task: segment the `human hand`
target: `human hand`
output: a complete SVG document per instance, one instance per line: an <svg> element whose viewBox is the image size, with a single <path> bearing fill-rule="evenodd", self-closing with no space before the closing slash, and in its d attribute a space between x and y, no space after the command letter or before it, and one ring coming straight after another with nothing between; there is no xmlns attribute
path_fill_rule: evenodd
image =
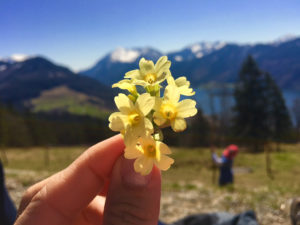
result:
<svg viewBox="0 0 300 225"><path fill-rule="evenodd" d="M155 166L149 176L142 176L135 172L133 168L133 161L125 159L122 155L124 148L123 138L118 135L92 146L87 150L69 166L65 169L42 181L34 185L27 190L22 199L15 225L74 225L140 225L157 225L160 204L161 182L160 172Z"/></svg>

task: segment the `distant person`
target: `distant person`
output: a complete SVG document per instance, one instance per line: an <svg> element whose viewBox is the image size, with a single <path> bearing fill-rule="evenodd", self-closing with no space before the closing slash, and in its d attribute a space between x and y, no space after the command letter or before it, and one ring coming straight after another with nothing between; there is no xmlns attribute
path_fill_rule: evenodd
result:
<svg viewBox="0 0 300 225"><path fill-rule="evenodd" d="M4 176L4 172L1 161L0 159L0 224L3 225L13 225L16 218L16 209L11 199L10 198L6 189Z"/></svg>
<svg viewBox="0 0 300 225"><path fill-rule="evenodd" d="M238 146L236 145L229 145L223 152L221 159L215 152L213 148L212 153L212 158L215 164L219 167L220 171L219 181L219 185L222 186L229 184L231 184L234 182L233 171L232 172L233 160L236 155L237 155L238 151Z"/></svg>

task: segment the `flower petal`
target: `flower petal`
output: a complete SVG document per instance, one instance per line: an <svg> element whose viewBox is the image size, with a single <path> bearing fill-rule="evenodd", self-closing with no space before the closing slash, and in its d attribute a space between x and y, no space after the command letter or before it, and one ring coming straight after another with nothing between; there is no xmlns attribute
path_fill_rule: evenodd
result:
<svg viewBox="0 0 300 225"><path fill-rule="evenodd" d="M157 80L162 80L162 79L164 80L170 73L169 69L171 65L171 62L169 61L167 61L164 65L163 64L159 70L156 70L157 78Z"/></svg>
<svg viewBox="0 0 300 225"><path fill-rule="evenodd" d="M167 76L169 76L170 72L169 70L171 65L171 63L167 58L166 56L162 56L164 57L160 57L160 59L156 62L155 67L155 71L157 75L157 81L161 82L166 79Z"/></svg>
<svg viewBox="0 0 300 225"><path fill-rule="evenodd" d="M148 114L152 109L154 107L155 101L154 97L152 97L149 93L145 93L141 95L140 95L137 100L135 104L135 106L142 114L144 116L148 115Z"/></svg>
<svg viewBox="0 0 300 225"><path fill-rule="evenodd" d="M137 158L134 163L134 167L135 171L141 173L141 175L145 175L144 176L149 174L152 170L153 166L153 160L146 157L139 157L141 158Z"/></svg>
<svg viewBox="0 0 300 225"><path fill-rule="evenodd" d="M124 77L127 78L135 79L139 79L141 77L140 72L137 68L136 70L132 70L126 73Z"/></svg>
<svg viewBox="0 0 300 225"><path fill-rule="evenodd" d="M132 81L134 85L139 85L145 87L149 85L149 83L143 80L140 80L136 79Z"/></svg>
<svg viewBox="0 0 300 225"><path fill-rule="evenodd" d="M127 126L126 130L125 128L124 140L125 146L130 147L134 146L135 148L137 140L136 141L139 136L134 132L132 131L134 131L131 126Z"/></svg>
<svg viewBox="0 0 300 225"><path fill-rule="evenodd" d="M162 99L159 97L155 97L155 103L153 108L155 111L159 111L162 103Z"/></svg>
<svg viewBox="0 0 300 225"><path fill-rule="evenodd" d="M127 116L123 114L120 112L114 112L116 113L112 113L109 118L109 128L114 131L120 131L125 129L126 128L127 120L126 122Z"/></svg>
<svg viewBox="0 0 300 225"><path fill-rule="evenodd" d="M172 153L169 147L165 144L163 142L157 141L157 147L161 153L162 154L170 154Z"/></svg>
<svg viewBox="0 0 300 225"><path fill-rule="evenodd" d="M163 66L168 60L167 56L164 56L160 57L157 61L155 65L155 69L156 71L160 70Z"/></svg>
<svg viewBox="0 0 300 225"><path fill-rule="evenodd" d="M156 143L155 141L151 135L146 135L146 136L139 138L139 142L143 148L144 147L145 147L149 145L154 145L154 147Z"/></svg>
<svg viewBox="0 0 300 225"><path fill-rule="evenodd" d="M186 129L186 121L182 118L175 118L175 119L171 121L171 125L172 129L176 132L180 132Z"/></svg>
<svg viewBox="0 0 300 225"><path fill-rule="evenodd" d="M149 60L147 60L144 58L142 58L139 63L140 71L141 75L146 75L150 73L155 73L154 66L154 65L153 61Z"/></svg>
<svg viewBox="0 0 300 225"><path fill-rule="evenodd" d="M156 112L158 111L154 112L153 117L154 122L159 126L163 125L167 120L158 112Z"/></svg>
<svg viewBox="0 0 300 225"><path fill-rule="evenodd" d="M156 82L159 83L163 82L167 77L168 75L167 71L159 70L161 71L157 72L157 78Z"/></svg>
<svg viewBox="0 0 300 225"><path fill-rule="evenodd" d="M177 103L179 101L180 97L179 89L174 85L168 85L165 89L164 96L164 100L171 101L173 103Z"/></svg>
<svg viewBox="0 0 300 225"><path fill-rule="evenodd" d="M192 90L194 89L187 87L189 86L183 86L179 87L180 94L183 95L187 96L191 96L195 95L195 91Z"/></svg>
<svg viewBox="0 0 300 225"><path fill-rule="evenodd" d="M134 159L142 156L144 154L139 150L135 146L133 147L127 147L125 148L124 157L127 159Z"/></svg>
<svg viewBox="0 0 300 225"><path fill-rule="evenodd" d="M176 85L175 81L172 75L170 73L168 77L167 75L167 81L168 85Z"/></svg>
<svg viewBox="0 0 300 225"><path fill-rule="evenodd" d="M171 158L165 155L161 155L160 160L161 161L155 161L155 163L159 169L165 171L169 169L172 163L173 165L174 161L172 158Z"/></svg>
<svg viewBox="0 0 300 225"><path fill-rule="evenodd" d="M175 80L176 86L180 87L181 86L190 86L190 82L188 81L187 81L186 77L182 76L183 77L180 77Z"/></svg>
<svg viewBox="0 0 300 225"><path fill-rule="evenodd" d="M177 106L177 117L184 118L190 117L195 115L197 112L196 106L196 102L193 100L189 99L185 99L185 100L179 102Z"/></svg>
<svg viewBox="0 0 300 225"><path fill-rule="evenodd" d="M146 131L148 131L148 133L152 134L153 132L154 131L152 122L147 118L144 118L144 122L145 126L144 124Z"/></svg>
<svg viewBox="0 0 300 225"><path fill-rule="evenodd" d="M121 112L125 114L129 114L134 108L133 102L124 94L120 93L122 94L120 94L116 97L114 99L117 107Z"/></svg>
<svg viewBox="0 0 300 225"><path fill-rule="evenodd" d="M112 85L112 89L113 88L117 87L124 90L128 90L131 93L136 94L137 92L135 85L133 84L131 80L124 79L124 80L119 81L119 82Z"/></svg>
<svg viewBox="0 0 300 225"><path fill-rule="evenodd" d="M130 136L130 140L132 135L132 138L137 138L142 136L146 136L147 133L153 133L153 126L149 119L145 118L141 118L140 122L137 124L131 125L133 126L128 126L126 130L125 137L126 138Z"/></svg>

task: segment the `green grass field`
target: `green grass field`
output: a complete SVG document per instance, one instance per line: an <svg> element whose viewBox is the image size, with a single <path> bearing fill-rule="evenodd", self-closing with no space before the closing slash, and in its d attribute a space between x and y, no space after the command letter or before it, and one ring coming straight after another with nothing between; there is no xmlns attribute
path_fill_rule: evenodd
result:
<svg viewBox="0 0 300 225"><path fill-rule="evenodd" d="M192 149L178 148L173 148L173 156L175 163L167 172L162 172L163 180L163 193L174 193L191 192L196 193L200 200L204 202L207 206L216 207L217 210L239 212L246 209L253 209L259 213L267 213L268 210L279 213L282 219L288 221L288 213L285 211L287 207L287 200L300 195L300 144L297 145L282 145L282 152L274 152L271 154L272 170L274 179L271 179L267 176L265 166L265 156L263 153L253 154L241 152L237 157L234 164L235 170L235 185L223 188L219 188L216 183L218 174L216 170L214 179L212 166L209 149L205 148L196 148ZM8 162L5 166L8 172L6 176L10 179L16 179L26 187L64 168L68 165L86 149L85 145L76 147L49 147L49 164L46 166L46 149L40 148L16 149L7 149L6 152ZM215 198L219 201L218 206L212 205ZM221 148L217 152L221 154Z"/></svg>
<svg viewBox="0 0 300 225"><path fill-rule="evenodd" d="M271 155L272 168L274 179L267 178L265 164L265 155L262 153L258 154L240 153L236 159L234 165L236 169L235 180L235 189L251 189L255 187L264 186L277 189L284 193L300 193L300 179L297 179L300 174L300 145L284 145L281 152L273 152ZM194 181L201 181L208 187L215 186L213 183L213 172L209 149L205 148L183 149L185 148L173 148L173 153L172 157L175 159L175 163L168 172L163 172L163 188L170 189L179 187L178 181L188 183ZM4 167L12 169L35 171L37 173L43 172L49 174L54 173L64 168L83 152L88 147L82 146L76 147L50 147L48 150L50 156L48 165L46 165L46 158L47 152L45 148L30 148L26 149L12 148L6 150L8 162ZM219 150L219 156L222 150Z"/></svg>

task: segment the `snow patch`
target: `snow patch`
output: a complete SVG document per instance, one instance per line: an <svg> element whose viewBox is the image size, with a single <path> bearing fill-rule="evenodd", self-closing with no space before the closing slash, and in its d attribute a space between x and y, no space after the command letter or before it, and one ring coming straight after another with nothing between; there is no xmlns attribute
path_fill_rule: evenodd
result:
<svg viewBox="0 0 300 225"><path fill-rule="evenodd" d="M201 50L202 50L202 46L199 44L194 44L196 45L192 45L190 48L193 53L195 53Z"/></svg>
<svg viewBox="0 0 300 225"><path fill-rule="evenodd" d="M224 47L226 44L225 42L221 42L218 41L214 42L203 42L192 45L188 47L197 58L201 58L204 55L212 52L216 50L218 50Z"/></svg>
<svg viewBox="0 0 300 225"><path fill-rule="evenodd" d="M0 65L0 72L6 70L7 68L7 66L5 65Z"/></svg>
<svg viewBox="0 0 300 225"><path fill-rule="evenodd" d="M27 55L23 54L14 54L10 56L11 59L16 62L22 62L28 59L29 58L31 58Z"/></svg>
<svg viewBox="0 0 300 225"><path fill-rule="evenodd" d="M225 42L219 42L215 45L215 49L218 50L224 47L226 44Z"/></svg>
<svg viewBox="0 0 300 225"><path fill-rule="evenodd" d="M205 42L207 43L204 43L205 48L208 49L212 49L213 48L215 43Z"/></svg>
<svg viewBox="0 0 300 225"><path fill-rule="evenodd" d="M7 57L0 58L0 60L4 62L11 63L22 62L34 56L30 56L23 54L12 54L11 56Z"/></svg>
<svg viewBox="0 0 300 225"><path fill-rule="evenodd" d="M196 58L200 58L203 57L203 53L200 52L196 54Z"/></svg>
<svg viewBox="0 0 300 225"><path fill-rule="evenodd" d="M174 57L175 61L178 61L179 62L183 60L183 57L179 55L177 55Z"/></svg>
<svg viewBox="0 0 300 225"><path fill-rule="evenodd" d="M110 57L113 62L118 62L129 63L133 62L140 56L140 52L135 50L131 50L123 48L117 48L116 50L111 53Z"/></svg>
<svg viewBox="0 0 300 225"><path fill-rule="evenodd" d="M277 39L274 41L273 42L274 45L278 45L286 42L291 41L298 38L296 35L291 34L287 34L287 35L282 36Z"/></svg>

